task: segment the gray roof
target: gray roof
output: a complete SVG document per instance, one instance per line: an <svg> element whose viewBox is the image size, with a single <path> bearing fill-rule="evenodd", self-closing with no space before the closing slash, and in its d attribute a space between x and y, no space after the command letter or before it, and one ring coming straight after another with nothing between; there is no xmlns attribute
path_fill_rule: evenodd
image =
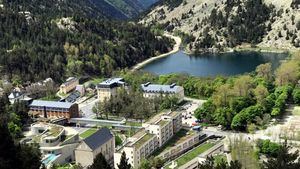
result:
<svg viewBox="0 0 300 169"><path fill-rule="evenodd" d="M87 137L84 141L92 150L96 150L99 147L104 144L109 140L112 138L113 138L113 136L108 128L103 128L99 130L89 137Z"/></svg>
<svg viewBox="0 0 300 169"><path fill-rule="evenodd" d="M100 85L111 85L115 83L119 83L123 84L124 82L123 83L123 78L111 78L109 79L108 79L100 83Z"/></svg>
<svg viewBox="0 0 300 169"><path fill-rule="evenodd" d="M152 93L175 93L179 91L179 90L183 88L181 86L173 85L175 84L170 85L166 85L152 84L146 83L148 84L142 84L141 87L143 92Z"/></svg>
<svg viewBox="0 0 300 169"><path fill-rule="evenodd" d="M112 78L108 79L102 82L97 85L99 89L100 88L112 88L120 86L124 86L125 84L124 79L122 78Z"/></svg>
<svg viewBox="0 0 300 169"><path fill-rule="evenodd" d="M18 91L13 91L8 97L9 99L13 99L18 98L22 96L22 93Z"/></svg>
<svg viewBox="0 0 300 169"><path fill-rule="evenodd" d="M33 101L30 105L31 106L47 107L60 108L69 108L74 104L72 103L63 102L51 101L35 100L34 100Z"/></svg>

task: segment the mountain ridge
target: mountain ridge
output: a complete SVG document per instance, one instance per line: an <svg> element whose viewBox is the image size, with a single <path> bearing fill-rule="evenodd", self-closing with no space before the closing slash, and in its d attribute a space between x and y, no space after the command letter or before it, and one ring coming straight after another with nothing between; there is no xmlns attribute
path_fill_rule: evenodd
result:
<svg viewBox="0 0 300 169"><path fill-rule="evenodd" d="M204 50L208 48L214 49L211 51L222 51L227 50L233 47L244 46L248 44L252 46L257 46L261 48L276 48L286 50L300 48L300 0L287 0L283 1L275 0L225 0L221 1L215 0L202 0L198 1L188 0L168 0L173 2L173 4L161 3L140 20L140 23L151 26L159 24L166 30L178 34L185 34L189 39L186 50L191 51ZM237 31L243 32L248 38L239 39ZM252 22L260 22L261 28L254 25L250 26ZM222 23L216 23L214 22L222 19ZM259 9L264 7L264 11ZM258 16L255 18L250 16ZM228 11L225 9L231 9ZM256 33L260 34L252 35Z"/></svg>

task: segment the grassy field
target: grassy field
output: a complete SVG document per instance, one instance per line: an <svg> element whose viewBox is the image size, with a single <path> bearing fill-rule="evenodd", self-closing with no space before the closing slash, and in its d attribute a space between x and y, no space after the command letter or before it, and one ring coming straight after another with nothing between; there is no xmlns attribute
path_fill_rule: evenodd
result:
<svg viewBox="0 0 300 169"><path fill-rule="evenodd" d="M185 164L195 158L202 153L206 151L215 145L214 143L205 143L195 148L182 156L177 159L176 158L177 166L178 167L179 167ZM166 168L170 168L169 167L170 164L166 166Z"/></svg>
<svg viewBox="0 0 300 169"><path fill-rule="evenodd" d="M215 164L216 162L218 164L222 162L222 160L225 161L227 161L227 159L225 155L224 154L220 154L215 156L214 157Z"/></svg>
<svg viewBox="0 0 300 169"><path fill-rule="evenodd" d="M300 107L296 106L292 112L293 115L300 116Z"/></svg>
<svg viewBox="0 0 300 169"><path fill-rule="evenodd" d="M80 134L80 137L84 139L90 136L96 132L97 131L99 130L95 128L91 128L89 129L84 132Z"/></svg>
<svg viewBox="0 0 300 169"><path fill-rule="evenodd" d="M127 121L125 125L132 126L142 126L142 123L138 122L129 122Z"/></svg>
<svg viewBox="0 0 300 169"><path fill-rule="evenodd" d="M40 100L51 101L59 101L60 99L60 97L59 97L54 94L55 95L44 96L46 97L40 98Z"/></svg>
<svg viewBox="0 0 300 169"><path fill-rule="evenodd" d="M122 141L123 142L121 138L119 137L121 136L115 135L115 146L117 146L122 145Z"/></svg>

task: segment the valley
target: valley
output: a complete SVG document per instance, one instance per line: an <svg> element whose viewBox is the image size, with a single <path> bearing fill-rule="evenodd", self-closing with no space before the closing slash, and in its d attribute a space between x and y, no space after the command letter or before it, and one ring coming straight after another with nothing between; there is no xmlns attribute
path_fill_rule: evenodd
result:
<svg viewBox="0 0 300 169"><path fill-rule="evenodd" d="M300 0L0 0L0 169L300 169Z"/></svg>

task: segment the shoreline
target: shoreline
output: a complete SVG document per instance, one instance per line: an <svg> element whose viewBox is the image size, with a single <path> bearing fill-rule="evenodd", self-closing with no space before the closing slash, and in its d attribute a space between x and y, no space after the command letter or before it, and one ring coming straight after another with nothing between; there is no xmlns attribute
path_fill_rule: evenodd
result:
<svg viewBox="0 0 300 169"><path fill-rule="evenodd" d="M137 64L131 68L131 72L136 71L142 68L146 65L152 62L161 58L166 57L179 51L180 49L180 48L182 41L180 37L174 36L170 34L165 33L164 36L167 37L171 38L175 40L175 45L174 45L172 50L167 53L162 54L157 56L152 57L145 60L144 61Z"/></svg>

